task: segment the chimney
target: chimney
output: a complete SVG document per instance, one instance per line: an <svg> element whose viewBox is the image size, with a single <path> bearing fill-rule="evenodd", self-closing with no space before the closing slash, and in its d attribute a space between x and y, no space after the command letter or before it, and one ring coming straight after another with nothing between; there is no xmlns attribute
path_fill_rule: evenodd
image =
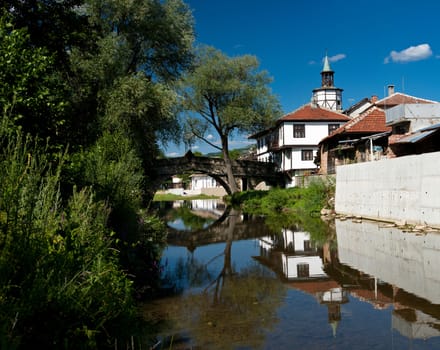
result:
<svg viewBox="0 0 440 350"><path fill-rule="evenodd" d="M376 95L372 95L372 96L370 100L371 103L374 104L377 102L378 98L378 96Z"/></svg>
<svg viewBox="0 0 440 350"><path fill-rule="evenodd" d="M388 96L392 96L390 95L394 94L394 85L388 85Z"/></svg>

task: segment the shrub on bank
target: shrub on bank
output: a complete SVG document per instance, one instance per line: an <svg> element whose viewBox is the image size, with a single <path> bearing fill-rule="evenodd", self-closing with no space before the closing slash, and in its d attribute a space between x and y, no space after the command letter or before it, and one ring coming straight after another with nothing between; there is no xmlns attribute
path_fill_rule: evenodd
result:
<svg viewBox="0 0 440 350"><path fill-rule="evenodd" d="M238 204L242 206L244 210L255 214L264 215L284 211L299 211L309 213L318 213L327 203L334 192L334 187L324 182L325 181L315 180L308 187L300 188L298 187L285 189L275 188L268 191L248 191L235 194L231 197L231 203Z"/></svg>
<svg viewBox="0 0 440 350"><path fill-rule="evenodd" d="M46 157L45 152L32 145L31 140L18 137L0 139L4 146L0 159L0 182L2 186L0 198L0 344L2 348L27 348L32 347L93 348L113 331L117 330L120 321L133 319L135 309L132 297L132 284L120 268L118 252L113 247L113 233L107 228L108 208L103 201L97 201L91 189L74 190L70 199L64 204L61 199L60 186L61 161L55 164Z"/></svg>

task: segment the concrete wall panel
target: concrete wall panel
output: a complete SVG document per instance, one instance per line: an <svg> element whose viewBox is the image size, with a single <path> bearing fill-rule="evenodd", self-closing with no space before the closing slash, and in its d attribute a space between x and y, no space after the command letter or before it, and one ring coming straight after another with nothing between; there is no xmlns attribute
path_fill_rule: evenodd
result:
<svg viewBox="0 0 440 350"><path fill-rule="evenodd" d="M405 221L409 223L424 224L435 226L440 226L440 152L431 153L370 162L346 165L337 167L336 182L336 212L349 215L358 215L370 218L388 221Z"/></svg>

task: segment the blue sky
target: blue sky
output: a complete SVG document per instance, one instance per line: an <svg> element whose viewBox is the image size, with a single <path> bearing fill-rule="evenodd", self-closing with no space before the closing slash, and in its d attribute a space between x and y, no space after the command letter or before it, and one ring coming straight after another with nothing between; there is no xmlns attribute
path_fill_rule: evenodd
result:
<svg viewBox="0 0 440 350"><path fill-rule="evenodd" d="M440 102L440 1L434 0L365 1L354 0L185 0L193 11L197 43L211 45L229 56L254 55L259 59L261 69L268 71L273 80L271 90L278 98L285 113L290 112L309 102L314 88L321 87L320 72L322 68L322 60L327 51L331 66L335 73L335 86L343 89L343 108L347 108L365 97L376 95L380 98L385 97L389 83L395 85L395 91ZM171 145L165 150L168 156L182 155L185 151L183 146L176 147ZM246 138L240 137L231 141L231 148L240 148L250 143ZM205 153L213 150L199 143L194 149Z"/></svg>

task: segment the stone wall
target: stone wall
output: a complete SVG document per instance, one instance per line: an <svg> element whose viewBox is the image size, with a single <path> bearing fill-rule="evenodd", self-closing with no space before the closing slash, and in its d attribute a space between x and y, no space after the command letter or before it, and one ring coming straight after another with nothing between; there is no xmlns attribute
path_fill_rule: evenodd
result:
<svg viewBox="0 0 440 350"><path fill-rule="evenodd" d="M419 224L440 227L440 152L409 156L363 163L346 165L337 167L336 176L336 184L335 207L337 214L356 215L368 218L386 221L405 222L411 224Z"/></svg>
<svg viewBox="0 0 440 350"><path fill-rule="evenodd" d="M226 191L223 187L216 187L214 188L205 188L201 189L201 193L206 195L213 196L223 197L224 196L228 193Z"/></svg>

